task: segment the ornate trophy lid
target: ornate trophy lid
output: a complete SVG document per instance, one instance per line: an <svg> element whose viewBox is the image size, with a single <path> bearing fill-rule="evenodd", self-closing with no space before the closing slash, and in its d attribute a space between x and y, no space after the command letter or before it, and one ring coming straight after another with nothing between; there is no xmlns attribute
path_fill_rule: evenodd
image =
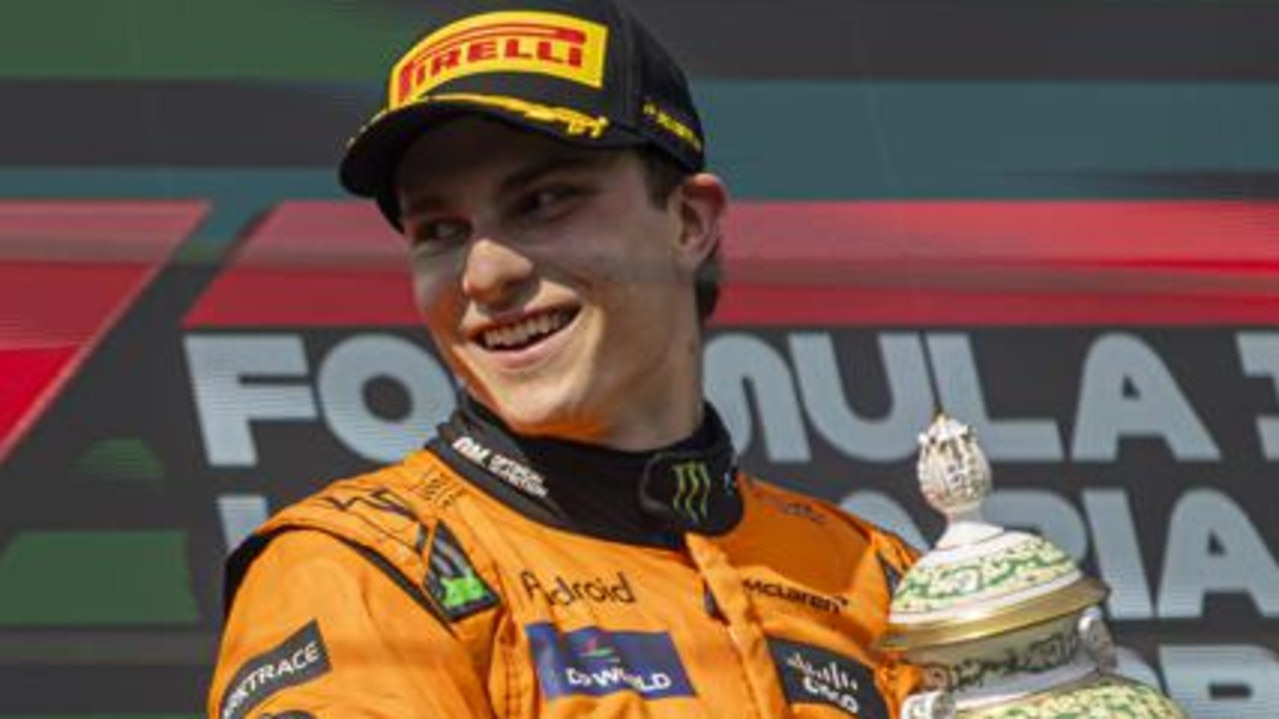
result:
<svg viewBox="0 0 1279 719"><path fill-rule="evenodd" d="M991 524L983 517L982 506L992 489L992 470L970 427L941 413L919 438L920 452L917 469L922 491L930 505L946 516L948 524L935 548L923 556L903 578L891 604L888 631L881 644L888 650L901 651L965 642L1003 634L1075 613L1104 601L1107 591L1103 584L1083 575L1073 560L1052 543L1040 537Z"/></svg>

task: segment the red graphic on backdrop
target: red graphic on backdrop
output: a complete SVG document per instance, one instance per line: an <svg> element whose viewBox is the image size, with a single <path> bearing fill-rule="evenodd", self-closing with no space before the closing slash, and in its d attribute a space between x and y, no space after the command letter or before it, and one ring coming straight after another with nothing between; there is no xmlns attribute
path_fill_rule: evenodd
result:
<svg viewBox="0 0 1279 719"><path fill-rule="evenodd" d="M300 200L281 203L245 237L223 271L184 320L185 327L308 326L354 327L414 325L419 321L413 306L404 240L393 232L369 202Z"/></svg>
<svg viewBox="0 0 1279 719"><path fill-rule="evenodd" d="M864 326L1115 325L1207 325L1223 322L1271 325L1279 321L1279 203L1214 201L901 201L851 202L751 202L734 205L724 234L728 284L716 321L718 326L860 325ZM421 323L412 304L405 248L368 202L295 201L282 203L250 237L184 323L189 327L409 326Z"/></svg>
<svg viewBox="0 0 1279 719"><path fill-rule="evenodd" d="M119 320L177 247L207 211L207 203L194 201L146 202L85 201L47 202L0 202L0 462L50 404L112 326Z"/></svg>

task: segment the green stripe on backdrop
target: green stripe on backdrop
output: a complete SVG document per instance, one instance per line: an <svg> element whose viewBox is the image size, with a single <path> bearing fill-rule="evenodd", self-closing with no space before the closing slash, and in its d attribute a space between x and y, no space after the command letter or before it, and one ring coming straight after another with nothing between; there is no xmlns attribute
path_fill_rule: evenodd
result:
<svg viewBox="0 0 1279 719"><path fill-rule="evenodd" d="M0 47L5 49L0 76L45 78L62 77L125 79L138 78L238 78L318 80L365 80L380 77L392 54L412 41L437 9L431 3L381 0L217 0L46 0L23 2L7 2L0 28ZM1016 4L1077 7L1082 12L1131 7L1148 8L1154 23L1161 8L1216 8L1229 15L1241 5L1272 6L1276 0L1077 0L1070 2L1028 0Z"/></svg>
<svg viewBox="0 0 1279 719"><path fill-rule="evenodd" d="M1096 184L1103 175L1144 175L1164 173L1273 173L1279 171L1279 143L1274 142L1274 118L1279 117L1279 84L1233 83L961 82L827 83L730 82L702 85L712 162L730 178L739 195L782 199L881 197L1063 197L1159 194L1157 189Z"/></svg>
<svg viewBox="0 0 1279 719"><path fill-rule="evenodd" d="M0 25L0 43L6 59L0 65L1 76L41 78L67 77L111 79L166 78L253 78L257 79L362 80L378 77L392 52L412 39L415 26L388 5L375 2L345 3L308 0L220 0L216 2L185 0L45 0L10 4Z"/></svg>
<svg viewBox="0 0 1279 719"><path fill-rule="evenodd" d="M696 88L705 114L713 167L724 174L738 197L761 199L1108 197L1159 196L1168 191L1156 185L1113 183L1114 178L1206 174L1239 177L1238 194L1248 195L1247 177L1279 174L1279 143L1274 141L1274 118L1279 117L1279 84L1250 83L914 82L874 83L760 82L700 82ZM268 205L279 197L343 197L330 166L307 168L41 168L0 167L0 197L20 198L94 196L144 197L198 197ZM340 147L350 128L334 129L334 147ZM218 137L198 138L199 142L216 143Z"/></svg>
<svg viewBox="0 0 1279 719"><path fill-rule="evenodd" d="M199 620L199 612L191 591L186 556L186 535L178 531L151 530L135 531L77 531L35 530L21 533L9 543L0 561L0 625L72 627L76 626L188 624Z"/></svg>

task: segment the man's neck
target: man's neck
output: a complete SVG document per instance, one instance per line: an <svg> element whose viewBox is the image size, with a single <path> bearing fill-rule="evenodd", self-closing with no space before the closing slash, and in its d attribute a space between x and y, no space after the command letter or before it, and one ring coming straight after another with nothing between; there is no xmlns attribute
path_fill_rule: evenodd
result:
<svg viewBox="0 0 1279 719"><path fill-rule="evenodd" d="M704 420L684 438L651 450L630 452L555 438L526 437L513 432L494 413L465 395L453 417L439 429L439 437L429 445L483 491L536 521L589 535L633 543L669 545L683 530L714 534L729 530L740 518L741 506L736 485L736 460L731 441L718 416L706 406L700 413ZM710 510L706 517L684 517L678 513L675 498L690 490L682 483L692 482L705 493Z"/></svg>

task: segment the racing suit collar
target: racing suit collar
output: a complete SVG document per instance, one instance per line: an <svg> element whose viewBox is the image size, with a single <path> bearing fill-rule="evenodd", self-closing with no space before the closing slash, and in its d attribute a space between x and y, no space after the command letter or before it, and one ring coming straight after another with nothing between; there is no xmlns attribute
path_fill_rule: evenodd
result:
<svg viewBox="0 0 1279 719"><path fill-rule="evenodd" d="M660 450L637 452L614 450L575 442L515 434L489 410L463 392L453 415L439 429L437 438L428 445L481 490L536 521L567 530L616 541L663 546L679 545L683 532L717 535L730 531L742 517L743 507L737 480L736 457L729 434L712 406L706 403L702 425L689 437Z"/></svg>

